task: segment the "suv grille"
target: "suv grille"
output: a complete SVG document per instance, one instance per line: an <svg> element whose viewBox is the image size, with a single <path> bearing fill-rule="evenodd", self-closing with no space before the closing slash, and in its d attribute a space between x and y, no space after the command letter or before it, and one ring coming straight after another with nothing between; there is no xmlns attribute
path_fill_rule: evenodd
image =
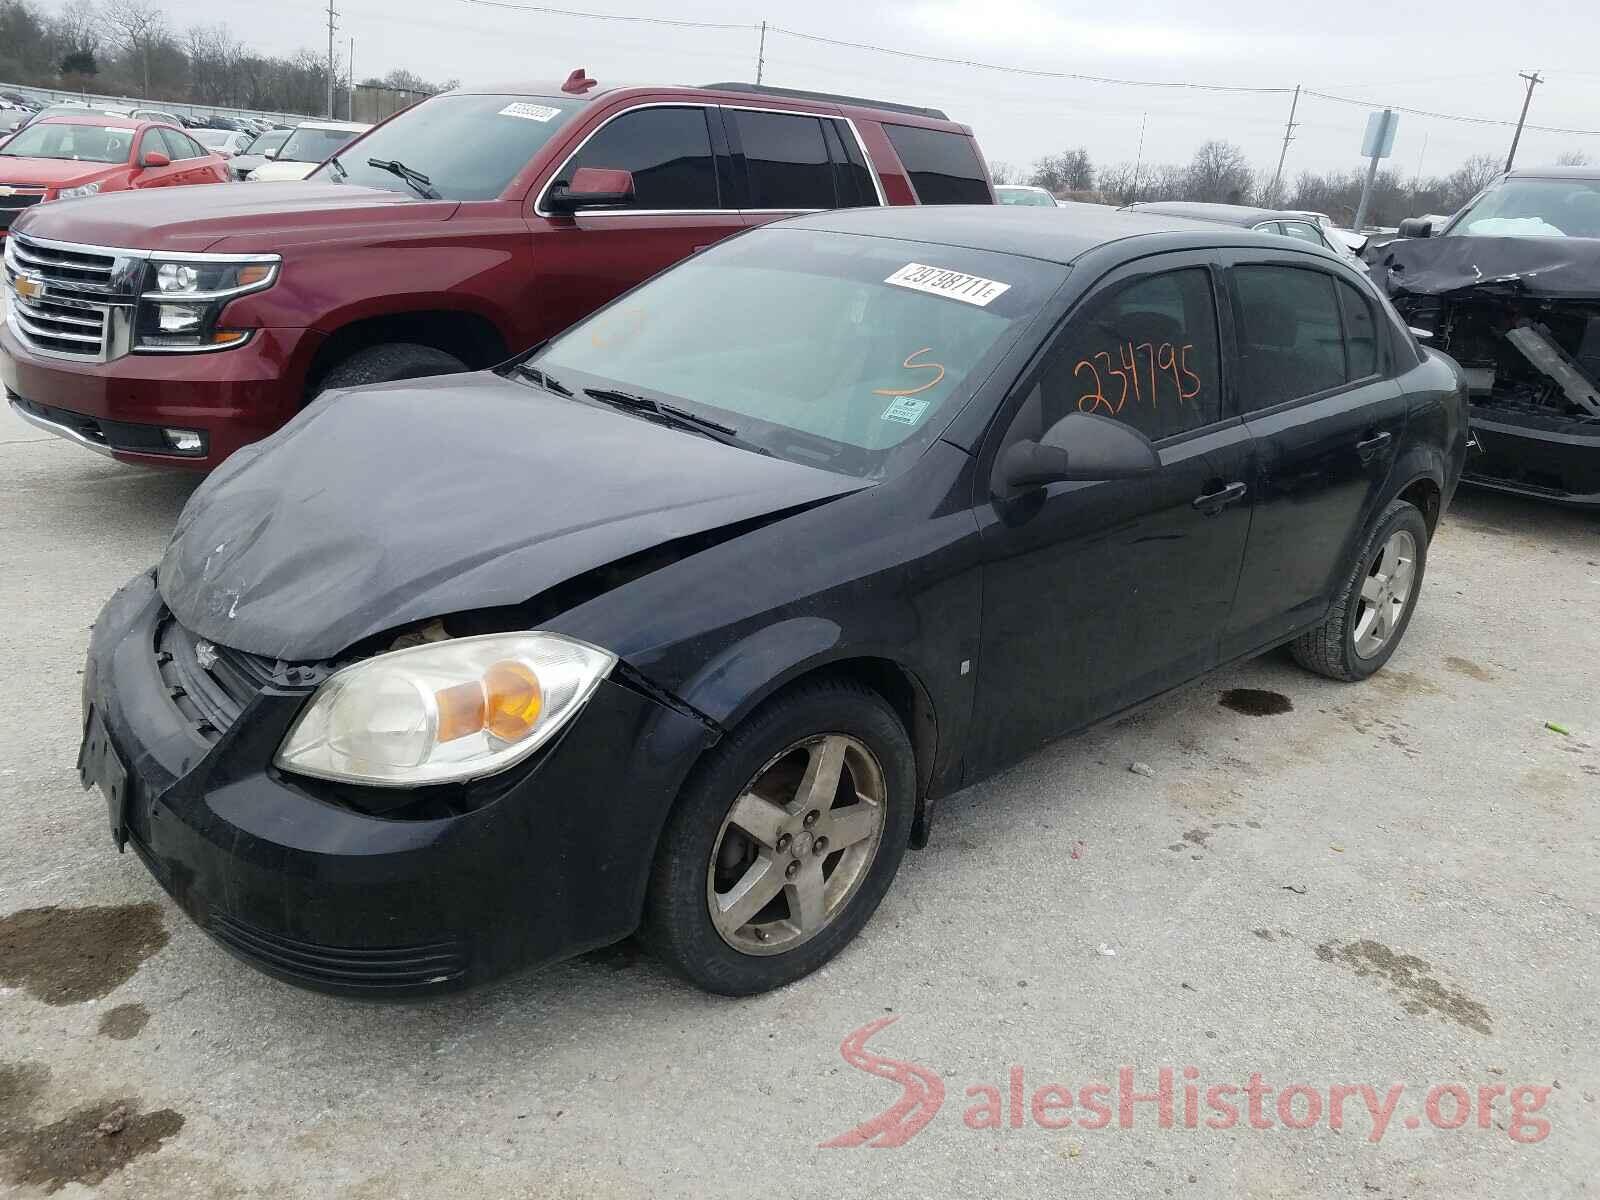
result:
<svg viewBox="0 0 1600 1200"><path fill-rule="evenodd" d="M44 354L100 363L126 351L144 262L140 258L120 256L112 251L37 242L15 233L6 240L3 277L10 308L10 325L21 341Z"/></svg>

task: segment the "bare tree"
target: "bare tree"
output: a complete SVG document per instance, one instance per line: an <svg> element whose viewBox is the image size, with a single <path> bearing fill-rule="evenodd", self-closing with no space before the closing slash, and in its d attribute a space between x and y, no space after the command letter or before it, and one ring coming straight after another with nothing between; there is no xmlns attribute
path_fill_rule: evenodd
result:
<svg viewBox="0 0 1600 1200"><path fill-rule="evenodd" d="M1255 178L1243 150L1231 143L1215 139L1202 143L1189 165L1185 191L1190 200L1236 204L1245 203L1249 198Z"/></svg>
<svg viewBox="0 0 1600 1200"><path fill-rule="evenodd" d="M1444 181L1447 204L1451 210L1459 208L1484 188L1502 171L1501 161L1495 155L1479 154L1470 157Z"/></svg>
<svg viewBox="0 0 1600 1200"><path fill-rule="evenodd" d="M1556 161L1558 165L1569 166L1589 166L1593 161L1587 152L1580 150L1567 150L1560 154Z"/></svg>
<svg viewBox="0 0 1600 1200"><path fill-rule="evenodd" d="M1080 147L1053 155L1043 156L1035 162L1029 182L1052 192L1065 191L1090 191L1094 184L1094 169L1087 149Z"/></svg>
<svg viewBox="0 0 1600 1200"><path fill-rule="evenodd" d="M141 63L143 78L143 96L148 97L150 93L150 67L152 50L169 38L164 10L150 0L107 0L101 14L108 37Z"/></svg>
<svg viewBox="0 0 1600 1200"><path fill-rule="evenodd" d="M1025 174L1023 169L1009 162L1001 160L990 160L988 164L992 180L996 185L1011 184L1020 184L1025 182Z"/></svg>

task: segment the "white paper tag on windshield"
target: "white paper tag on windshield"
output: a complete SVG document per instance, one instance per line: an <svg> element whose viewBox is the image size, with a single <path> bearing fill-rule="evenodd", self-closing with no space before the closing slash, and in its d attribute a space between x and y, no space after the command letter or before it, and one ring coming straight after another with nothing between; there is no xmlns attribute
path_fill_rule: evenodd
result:
<svg viewBox="0 0 1600 1200"><path fill-rule="evenodd" d="M914 425L919 421L930 406L931 401L904 397L899 397L892 401L881 415L881 420Z"/></svg>
<svg viewBox="0 0 1600 1200"><path fill-rule="evenodd" d="M542 122L548 122L560 113L559 109L543 105L524 102L514 102L501 109L497 115L502 115Z"/></svg>
<svg viewBox="0 0 1600 1200"><path fill-rule="evenodd" d="M884 279L885 283L952 299L979 306L985 306L1009 289L1011 285L966 273L915 263L909 263Z"/></svg>

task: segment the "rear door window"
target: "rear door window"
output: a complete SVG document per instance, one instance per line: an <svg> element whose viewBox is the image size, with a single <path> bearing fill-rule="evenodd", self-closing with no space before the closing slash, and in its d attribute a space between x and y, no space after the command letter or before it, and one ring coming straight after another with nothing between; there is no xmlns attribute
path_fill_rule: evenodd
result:
<svg viewBox="0 0 1600 1200"><path fill-rule="evenodd" d="M1241 265L1233 268L1240 360L1240 404L1246 413L1341 386L1347 377L1336 282L1330 274L1315 269L1262 265Z"/></svg>
<svg viewBox="0 0 1600 1200"><path fill-rule="evenodd" d="M977 155L971 139L964 135L929 129L885 123L883 128L909 176L921 204L987 204L993 202L985 170Z"/></svg>
<svg viewBox="0 0 1600 1200"><path fill-rule="evenodd" d="M1209 271L1199 266L1139 277L1107 288L1073 315L1052 346L1041 381L1042 430L1072 412L1094 413L1126 422L1153 440L1174 436L1221 420L1221 397L1216 309Z"/></svg>
<svg viewBox="0 0 1600 1200"><path fill-rule="evenodd" d="M1284 235L1299 240L1321 247L1326 248L1326 243L1314 226L1307 222L1295 221L1282 221L1281 225Z"/></svg>
<svg viewBox="0 0 1600 1200"><path fill-rule="evenodd" d="M746 163L749 186L748 208L790 210L830 209L838 206L835 172L821 122L816 116L731 109L726 111L737 130Z"/></svg>
<svg viewBox="0 0 1600 1200"><path fill-rule="evenodd" d="M644 108L622 114L602 127L564 167L556 183L569 184L575 171L584 167L629 170L634 178L635 198L629 207L639 210L698 210L722 208L705 109L697 106Z"/></svg>
<svg viewBox="0 0 1600 1200"><path fill-rule="evenodd" d="M847 122L834 119L823 120L824 129L836 167L837 189L840 207L863 206L877 206L879 202L871 173L854 130Z"/></svg>
<svg viewBox="0 0 1600 1200"><path fill-rule="evenodd" d="M1382 368L1377 329L1377 317L1371 300L1350 284L1341 280L1337 285L1343 313L1346 338L1345 342L1348 360L1348 376L1352 381L1377 374Z"/></svg>

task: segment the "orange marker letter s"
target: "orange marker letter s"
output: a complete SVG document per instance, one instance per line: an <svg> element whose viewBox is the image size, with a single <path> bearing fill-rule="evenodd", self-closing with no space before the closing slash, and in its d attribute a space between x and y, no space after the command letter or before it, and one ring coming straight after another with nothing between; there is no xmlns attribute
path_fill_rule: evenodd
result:
<svg viewBox="0 0 1600 1200"><path fill-rule="evenodd" d="M932 347L925 347L913 352L904 359L902 367L912 370L930 370L936 372L932 379L916 387L905 389L892 389L882 388L874 389L874 394L879 395L897 397L911 396L930 389L938 385L946 375L945 368L940 364L928 362L920 363L913 361L921 355L931 352Z"/></svg>

